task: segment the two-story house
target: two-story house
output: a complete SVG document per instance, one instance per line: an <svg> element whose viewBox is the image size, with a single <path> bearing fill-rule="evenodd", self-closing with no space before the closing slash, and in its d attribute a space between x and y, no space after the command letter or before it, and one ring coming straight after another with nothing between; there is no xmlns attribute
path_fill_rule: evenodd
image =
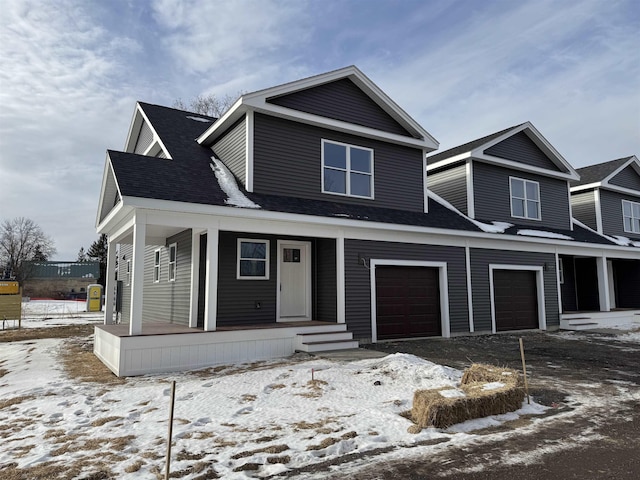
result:
<svg viewBox="0 0 640 480"><path fill-rule="evenodd" d="M617 246L602 236L572 224L567 182L579 176L540 136L534 143L548 160L541 166L510 160L491 175L507 178L507 208L484 201L483 184L474 185L471 204L457 210L427 188L427 155L439 146L432 136L354 66L241 96L220 119L138 102L123 153L108 150L96 225L109 239L108 270L113 272L118 256L118 288L110 275L106 287L105 324L96 328L94 353L119 376L203 367L215 364L273 358L295 352L339 349L387 339L458 335L526 328L557 328L560 321L558 254L576 245L594 249L611 248L628 253L632 248ZM533 146L512 145L509 134L496 146L528 159ZM514 212L522 224L502 234L490 233L507 227L477 220L509 221ZM555 210L546 203L561 198L564 204ZM541 229L535 215L550 219ZM479 175L491 162L473 167ZM525 135L536 131L527 123Z"/></svg>
<svg viewBox="0 0 640 480"><path fill-rule="evenodd" d="M575 219L620 245L640 246L640 162L635 155L577 169L581 179L571 182L571 202ZM609 274L608 309L640 309L640 260L618 258L614 256L606 259ZM583 310L594 307L585 292L589 288L584 286L585 270L593 269L593 265L580 257L566 260L563 300L575 310Z"/></svg>

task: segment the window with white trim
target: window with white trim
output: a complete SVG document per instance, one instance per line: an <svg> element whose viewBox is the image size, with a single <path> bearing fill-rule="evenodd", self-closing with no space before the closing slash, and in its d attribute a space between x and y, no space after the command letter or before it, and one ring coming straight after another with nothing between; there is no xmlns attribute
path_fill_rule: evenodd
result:
<svg viewBox="0 0 640 480"><path fill-rule="evenodd" d="M237 279L258 280L269 280L269 240L238 239L237 248Z"/></svg>
<svg viewBox="0 0 640 480"><path fill-rule="evenodd" d="M564 273L563 260L564 259L560 258L558 260L558 272L559 282L560 284L564 284Z"/></svg>
<svg viewBox="0 0 640 480"><path fill-rule="evenodd" d="M174 243L169 245L169 250L168 273L168 280L171 282L176 280L177 258L177 245L178 244Z"/></svg>
<svg viewBox="0 0 640 480"><path fill-rule="evenodd" d="M541 220L540 205L540 192L539 183L534 181L526 180L510 176L511 215L513 217L535 220Z"/></svg>
<svg viewBox="0 0 640 480"><path fill-rule="evenodd" d="M640 234L640 203L630 201L626 200L622 200L623 221L624 227L624 231L629 233L633 233Z"/></svg>
<svg viewBox="0 0 640 480"><path fill-rule="evenodd" d="M130 285L131 283L131 260L127 260L126 265L126 285Z"/></svg>
<svg viewBox="0 0 640 480"><path fill-rule="evenodd" d="M160 249L156 249L154 253L154 262L153 279L154 283L158 283L160 280L160 254L161 250Z"/></svg>
<svg viewBox="0 0 640 480"><path fill-rule="evenodd" d="M373 162L374 158L373 150L368 148L331 141L322 139L322 192L332 194L366 198L374 198Z"/></svg>

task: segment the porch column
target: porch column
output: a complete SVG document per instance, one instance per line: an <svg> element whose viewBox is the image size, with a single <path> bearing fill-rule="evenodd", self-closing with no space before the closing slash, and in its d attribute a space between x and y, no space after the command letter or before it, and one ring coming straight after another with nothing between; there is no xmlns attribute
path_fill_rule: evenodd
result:
<svg viewBox="0 0 640 480"><path fill-rule="evenodd" d="M114 304L114 296L115 276L114 278L116 252L115 243L108 239L107 248L107 261L105 275L105 310L104 323L105 325L113 323Z"/></svg>
<svg viewBox="0 0 640 480"><path fill-rule="evenodd" d="M336 238L336 269L337 277L336 281L337 293L337 323L345 323L346 320L345 315L345 262L344 239L344 235L341 233L339 237Z"/></svg>
<svg viewBox="0 0 640 480"><path fill-rule="evenodd" d="M144 256L146 229L146 219L137 215L133 227L133 251L131 265L131 301L130 312L129 335L138 335L142 333L143 292L144 274Z"/></svg>
<svg viewBox="0 0 640 480"><path fill-rule="evenodd" d="M217 292L218 270L218 255L219 229L215 228L207 228L206 274L205 303L205 308L204 331L215 331L217 318Z"/></svg>
<svg viewBox="0 0 640 480"><path fill-rule="evenodd" d="M611 308L610 303L608 271L607 266L607 258L605 256L596 258L598 287L600 307L600 311L608 312Z"/></svg>
<svg viewBox="0 0 640 480"><path fill-rule="evenodd" d="M192 329L197 327L198 313L199 276L200 250L200 237L202 230L198 229L192 229L191 256L191 280L190 303L189 325Z"/></svg>

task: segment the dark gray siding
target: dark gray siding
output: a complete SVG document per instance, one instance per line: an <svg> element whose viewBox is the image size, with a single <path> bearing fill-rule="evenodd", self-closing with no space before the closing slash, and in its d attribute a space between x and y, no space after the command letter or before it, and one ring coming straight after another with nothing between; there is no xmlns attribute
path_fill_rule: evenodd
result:
<svg viewBox="0 0 640 480"><path fill-rule="evenodd" d="M385 259L435 261L447 261L450 323L452 333L469 332L465 258L465 249L460 247L454 247L370 241L364 240L345 240L345 281L346 321L348 330L352 332L356 338L365 342L371 340L371 294L370 271L358 261L359 254L366 257L368 263L372 259Z"/></svg>
<svg viewBox="0 0 640 480"><path fill-rule="evenodd" d="M314 267L316 273L315 278L314 287L316 302L316 312L314 316L315 320L337 322L337 289L336 280L337 276L336 267L336 241L333 239L318 239L315 244Z"/></svg>
<svg viewBox="0 0 640 480"><path fill-rule="evenodd" d="M574 262L574 256L559 256L562 259L564 282L561 286L562 304L563 311L568 312L577 310L576 285Z"/></svg>
<svg viewBox="0 0 640 480"><path fill-rule="evenodd" d="M571 195L571 201L573 217L596 231L597 229L595 194L594 190L576 193Z"/></svg>
<svg viewBox="0 0 640 480"><path fill-rule="evenodd" d="M139 154L143 154L146 149L150 146L153 140L153 133L151 129L148 125L146 121L143 121L136 144L134 149L134 153Z"/></svg>
<svg viewBox="0 0 640 480"><path fill-rule="evenodd" d="M243 185L246 185L246 120L243 118L237 122L212 146L212 150L219 159L223 161L228 168Z"/></svg>
<svg viewBox="0 0 640 480"><path fill-rule="evenodd" d="M489 276L489 264L528 265L543 266L548 263L547 270L543 272L545 304L545 311L547 327L559 326L559 311L555 264L555 256L552 254L484 249L471 249L470 254L473 304L474 328L476 332L491 332L491 304Z"/></svg>
<svg viewBox="0 0 640 480"><path fill-rule="evenodd" d="M145 250L145 258L143 304L143 322L160 322L173 323L185 325L189 325L191 274L191 230L186 230L167 239L165 245L159 246L146 245ZM176 280L169 282L169 245L177 243ZM154 257L155 251L160 248L160 278L158 283L153 282Z"/></svg>
<svg viewBox="0 0 640 480"><path fill-rule="evenodd" d="M632 166L628 166L615 176L611 179L609 183L640 192L640 175L634 170Z"/></svg>
<svg viewBox="0 0 640 480"><path fill-rule="evenodd" d="M429 173L427 177L427 184L429 189L446 200L463 213L468 215L467 202L467 187L466 164L464 163L458 166Z"/></svg>
<svg viewBox="0 0 640 480"><path fill-rule="evenodd" d="M622 199L637 203L640 203L640 197L635 197L631 195L627 195L603 189L600 189L600 199L602 219L603 229L603 233L609 235L619 235L634 239L640 239L640 234L625 232L624 229L622 207Z"/></svg>
<svg viewBox="0 0 640 480"><path fill-rule="evenodd" d="M423 182L423 155L421 150L395 145L268 116L255 114L254 150L254 192L261 193L381 207L414 211L423 211L424 205ZM375 200L348 197L322 193L321 188L321 143L322 139L332 140L374 149L374 190Z"/></svg>
<svg viewBox="0 0 640 480"><path fill-rule="evenodd" d="M285 107L304 112L351 123L405 136L411 135L396 121L349 79L342 79L336 81L283 96L267 99L268 102Z"/></svg>
<svg viewBox="0 0 640 480"><path fill-rule="evenodd" d="M533 166L555 171L567 172L566 168L561 169L550 160L538 146L522 131L485 150L485 154L522 163Z"/></svg>
<svg viewBox="0 0 640 480"><path fill-rule="evenodd" d="M482 220L511 222L516 224L563 229L571 229L569 209L568 184L566 180L556 179L530 173L487 164L475 161L473 167L475 217ZM510 191L509 180L510 176L538 182L540 186L541 214L541 221L523 219L511 217Z"/></svg>

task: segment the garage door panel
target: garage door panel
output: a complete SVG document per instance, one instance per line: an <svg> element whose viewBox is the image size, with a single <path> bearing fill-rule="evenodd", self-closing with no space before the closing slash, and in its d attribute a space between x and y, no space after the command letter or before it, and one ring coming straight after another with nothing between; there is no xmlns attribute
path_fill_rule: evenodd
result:
<svg viewBox="0 0 640 480"><path fill-rule="evenodd" d="M492 271L494 276L494 300L496 327L496 331L502 331L528 329L539 329L538 312L537 291L536 272L529 270L496 270Z"/></svg>
<svg viewBox="0 0 640 480"><path fill-rule="evenodd" d="M376 270L376 299L377 309L376 313L377 335L379 339L404 338L422 336L436 336L441 335L441 323L439 293L439 276L437 268L425 267L379 266Z"/></svg>

